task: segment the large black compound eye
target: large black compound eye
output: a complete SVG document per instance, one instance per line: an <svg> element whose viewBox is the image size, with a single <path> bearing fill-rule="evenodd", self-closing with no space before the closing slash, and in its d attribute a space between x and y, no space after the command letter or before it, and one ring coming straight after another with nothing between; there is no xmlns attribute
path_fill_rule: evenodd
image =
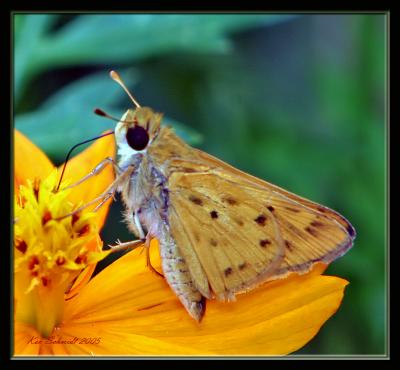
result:
<svg viewBox="0 0 400 370"><path fill-rule="evenodd" d="M146 147L149 141L149 137L148 133L143 127L139 126L135 126L128 129L126 134L126 138L128 143L130 147L137 151L142 150Z"/></svg>

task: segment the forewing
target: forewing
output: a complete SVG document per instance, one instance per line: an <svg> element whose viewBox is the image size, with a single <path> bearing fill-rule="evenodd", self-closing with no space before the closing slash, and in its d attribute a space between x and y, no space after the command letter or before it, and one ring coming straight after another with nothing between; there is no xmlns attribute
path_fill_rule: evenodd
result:
<svg viewBox="0 0 400 370"><path fill-rule="evenodd" d="M172 233L182 253L202 268L196 268L197 273L192 273L193 277L206 293L204 282L208 280L212 290L219 298L230 298L232 293L250 289L261 282L283 277L292 272L306 273L317 262L329 263L346 252L352 245L355 234L354 228L343 216L330 209L286 191L280 188L242 172L203 152L195 150L198 159L186 162L180 158L175 164L175 170L170 177L169 183L170 195L170 224Z"/></svg>
<svg viewBox="0 0 400 370"><path fill-rule="evenodd" d="M334 220L346 229L347 233L351 239L355 238L356 234L355 230L348 220L338 213L324 206L299 196L281 188L242 171L202 151L193 148L193 152L196 153L198 162L218 173L223 173L225 177L226 177L241 185L248 186L254 188L265 189L269 192L279 195L289 203L291 203L297 206L303 206L315 212L315 214L321 214L330 219Z"/></svg>
<svg viewBox="0 0 400 370"><path fill-rule="evenodd" d="M207 287L203 283L207 281L214 295L221 300L228 300L233 298L233 293L249 289L264 280L280 266L284 253L284 244L275 218L265 205L261 203L250 193L244 194L242 187L234 186L224 179L211 173L174 173L170 178L168 185L169 189L169 221L172 235L187 263L194 281L203 295L207 296Z"/></svg>
<svg viewBox="0 0 400 370"><path fill-rule="evenodd" d="M352 246L354 234L352 235L347 231L353 227L346 227L340 223L337 219L338 214L329 209L324 206L324 213L297 202L279 193L275 193L269 198L269 202L273 208L273 213L279 225L280 230L285 246L285 257L279 269L275 270L275 276L271 276L269 280L285 276L291 272L297 272L304 273L310 270L313 265L317 262L330 263L345 253Z"/></svg>

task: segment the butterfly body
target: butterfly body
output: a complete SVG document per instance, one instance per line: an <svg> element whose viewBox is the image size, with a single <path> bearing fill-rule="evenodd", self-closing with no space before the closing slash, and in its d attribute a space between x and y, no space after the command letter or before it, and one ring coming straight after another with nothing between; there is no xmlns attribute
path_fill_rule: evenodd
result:
<svg viewBox="0 0 400 370"><path fill-rule="evenodd" d="M200 320L204 313L205 305L205 299L197 289L192 279L185 260L181 254L171 234L168 216L169 202L168 179L172 171L170 167L166 164L171 158L168 152L161 151L157 143L149 146L148 150L137 153L133 152L127 148L125 143L120 143L119 148L120 161L119 166L122 171L126 171L128 167L132 167L132 172L128 181L123 184L120 189L125 206L125 219L130 230L136 235L143 237L135 221L136 213L141 226L149 236L157 238L159 242L163 273L167 281L186 309L196 320ZM165 141L165 136L171 134L168 128L163 127L153 133L162 145ZM176 159L180 156L185 144L176 137L177 141L174 147ZM132 117L133 113L129 110L122 120L129 121Z"/></svg>
<svg viewBox="0 0 400 370"><path fill-rule="evenodd" d="M145 235L158 238L163 272L166 280L192 317L200 321L204 313L205 299L234 300L235 294L247 291L266 281L282 278L293 272L302 273L309 271L316 262L329 263L346 252L352 245L355 234L353 227L345 218L333 211L238 170L211 156L184 143L170 128L161 126L161 116L148 108L139 107L134 110L128 110L117 125L115 132L119 156L119 166L123 172L130 169L129 178L120 188L126 208L125 217L131 231L141 237Z"/></svg>

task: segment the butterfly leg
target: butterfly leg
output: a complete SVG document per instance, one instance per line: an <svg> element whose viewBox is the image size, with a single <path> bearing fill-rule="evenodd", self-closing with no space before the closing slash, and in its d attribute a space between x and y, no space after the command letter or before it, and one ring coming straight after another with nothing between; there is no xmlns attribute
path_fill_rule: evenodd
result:
<svg viewBox="0 0 400 370"><path fill-rule="evenodd" d="M153 272L162 277L164 277L164 275L155 269L151 263L150 254L150 249L151 245L150 244L152 238L149 233L146 237L145 247L146 251L146 266Z"/></svg>
<svg viewBox="0 0 400 370"><path fill-rule="evenodd" d="M141 211L139 208L138 210L134 212L134 222L140 238L141 240L145 240L145 245L144 245L146 252L146 265L150 270L158 275L163 277L163 275L154 268L151 263L150 256L150 244L152 237L149 232L146 237L140 222L139 213L140 215Z"/></svg>
<svg viewBox="0 0 400 370"><path fill-rule="evenodd" d="M138 239L140 240L136 240L122 243L118 241L117 244L118 245L109 245L113 252L117 252L123 250L131 249L132 250L140 246L142 246L145 241L146 240Z"/></svg>
<svg viewBox="0 0 400 370"><path fill-rule="evenodd" d="M134 212L134 222L137 230L139 234L139 238L141 239L145 239L145 234L143 230L142 226L140 222L139 214L141 213L141 209L139 209Z"/></svg>
<svg viewBox="0 0 400 370"><path fill-rule="evenodd" d="M94 208L93 212L96 212L111 198L112 196L115 201L114 195L115 193L115 191L111 193L107 193L104 197L102 201Z"/></svg>
<svg viewBox="0 0 400 370"><path fill-rule="evenodd" d="M59 220L73 215L80 212L90 206L100 201L102 202L95 208L96 212L102 204L106 203L104 202L114 195L117 190L119 185L124 181L126 177L131 175L133 168L129 168L115 179L107 189L100 195L91 201L69 213L60 217L54 219Z"/></svg>
<svg viewBox="0 0 400 370"><path fill-rule="evenodd" d="M116 189L107 189L107 191L106 191L99 196L94 199L86 204L78 208L71 212L60 217L55 218L55 220L59 220L73 215L78 213L90 206L100 201L108 200L115 193ZM100 203L104 205L105 202ZM97 211L98 207L96 207Z"/></svg>
<svg viewBox="0 0 400 370"><path fill-rule="evenodd" d="M84 182L94 176L98 175L108 164L112 164L115 171L118 177L122 172L122 169L117 165L113 158L109 157L107 157L101 161L91 172L76 182L60 190L63 190L71 188L72 188Z"/></svg>

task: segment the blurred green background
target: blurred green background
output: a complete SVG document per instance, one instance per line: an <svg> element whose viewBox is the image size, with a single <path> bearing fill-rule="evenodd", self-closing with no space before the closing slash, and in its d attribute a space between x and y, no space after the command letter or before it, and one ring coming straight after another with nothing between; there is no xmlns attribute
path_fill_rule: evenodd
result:
<svg viewBox="0 0 400 370"><path fill-rule="evenodd" d="M107 76L110 69L117 69L141 104L165 113L165 121L174 125L180 135L189 142L245 171L338 211L352 222L358 233L354 248L330 266L327 272L350 280L341 308L323 327L317 336L296 354L386 354L386 281L385 196L386 18L380 14L267 15L136 15L14 14L14 102L15 126L39 146L57 163L61 163L70 147L113 127L115 123L93 115L93 108L99 107L119 117L131 104L124 92ZM103 235L106 243L132 239L121 220L121 205L117 202L112 207Z"/></svg>

